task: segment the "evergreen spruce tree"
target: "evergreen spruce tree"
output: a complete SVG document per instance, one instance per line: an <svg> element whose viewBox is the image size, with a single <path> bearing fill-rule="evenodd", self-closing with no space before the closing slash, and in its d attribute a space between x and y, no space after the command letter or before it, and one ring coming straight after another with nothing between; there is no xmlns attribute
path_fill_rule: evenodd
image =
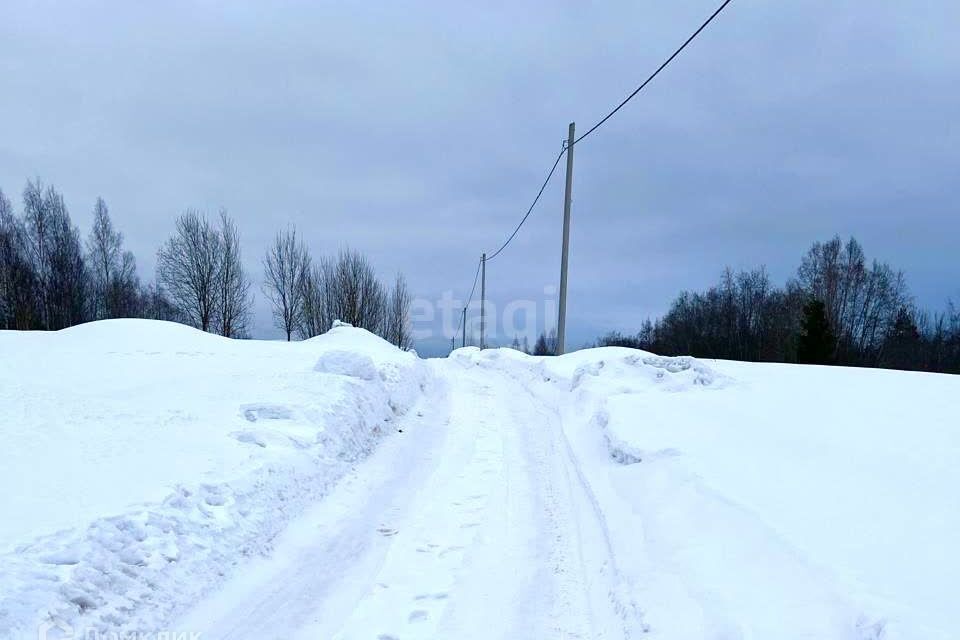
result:
<svg viewBox="0 0 960 640"><path fill-rule="evenodd" d="M923 369L922 339L912 313L907 307L902 305L898 310L895 320L886 337L882 362L884 366L897 369Z"/></svg>
<svg viewBox="0 0 960 640"><path fill-rule="evenodd" d="M547 341L547 336L545 332L542 332L538 338L534 346L533 355L540 356L551 355L550 352Z"/></svg>
<svg viewBox="0 0 960 640"><path fill-rule="evenodd" d="M824 301L813 299L803 307L803 316L801 322L801 332L798 344L798 362L802 364L830 364L833 359L835 340L827 319Z"/></svg>

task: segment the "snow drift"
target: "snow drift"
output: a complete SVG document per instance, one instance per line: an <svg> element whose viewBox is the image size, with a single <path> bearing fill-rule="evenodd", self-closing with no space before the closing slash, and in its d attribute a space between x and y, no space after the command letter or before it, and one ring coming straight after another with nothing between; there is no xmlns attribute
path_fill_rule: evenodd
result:
<svg viewBox="0 0 960 640"><path fill-rule="evenodd" d="M652 638L848 638L852 640L943 639L957 638L953 610L955 576L960 575L960 553L955 549L960 522L960 376L891 371L665 358L634 350L603 347L543 360L507 351L458 351L455 357L511 376L556 407L579 468L606 519L627 588L642 607Z"/></svg>
<svg viewBox="0 0 960 640"><path fill-rule="evenodd" d="M173 613L211 589L245 557L268 551L272 539L285 525L395 429L390 424L419 398L430 377L423 361L360 329L339 326L322 336L298 344L228 340L171 323L127 320L92 323L56 333L0 332L0 487L0 636L35 638L39 624L59 621L80 628L109 631L156 628Z"/></svg>

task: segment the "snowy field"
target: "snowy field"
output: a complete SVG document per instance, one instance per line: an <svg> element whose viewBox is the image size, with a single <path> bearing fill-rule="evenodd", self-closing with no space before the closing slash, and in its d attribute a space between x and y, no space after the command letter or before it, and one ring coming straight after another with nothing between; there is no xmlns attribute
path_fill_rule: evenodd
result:
<svg viewBox="0 0 960 640"><path fill-rule="evenodd" d="M169 323L112 320L50 334L0 333L0 637L36 638L38 629L54 626L49 638L105 632L190 632L205 638L563 638L944 640L960 637L952 618L960 566L960 377L917 373L704 361L606 347L544 360L505 350L460 349L447 359L423 361L360 330L342 326L304 343L230 341Z"/></svg>
<svg viewBox="0 0 960 640"><path fill-rule="evenodd" d="M0 637L16 629L22 637L36 637L36 627L45 618L101 630L159 628L170 615L209 589L246 558L267 553L276 534L307 505L321 498L333 483L371 451L423 391L429 376L423 362L364 332L341 327L313 340L295 344L221 339L177 324L146 321L109 321L84 325L53 334L0 332L0 487Z"/></svg>

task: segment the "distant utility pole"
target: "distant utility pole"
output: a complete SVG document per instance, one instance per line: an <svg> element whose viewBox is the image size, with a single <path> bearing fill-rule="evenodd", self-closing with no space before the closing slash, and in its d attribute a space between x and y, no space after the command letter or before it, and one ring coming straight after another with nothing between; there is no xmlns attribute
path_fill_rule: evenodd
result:
<svg viewBox="0 0 960 640"><path fill-rule="evenodd" d="M562 355L565 350L565 331L567 288L569 243L573 171L573 149L575 137L575 123L571 122L569 125L566 149L567 154L563 228L562 237L561 271L560 280L559 303L556 355Z"/></svg>
<svg viewBox="0 0 960 640"><path fill-rule="evenodd" d="M485 349L485 273L486 253L483 252L481 262L481 311L480 334L480 349Z"/></svg>
<svg viewBox="0 0 960 640"><path fill-rule="evenodd" d="M466 347L466 312L467 308L465 306L462 310L462 347Z"/></svg>

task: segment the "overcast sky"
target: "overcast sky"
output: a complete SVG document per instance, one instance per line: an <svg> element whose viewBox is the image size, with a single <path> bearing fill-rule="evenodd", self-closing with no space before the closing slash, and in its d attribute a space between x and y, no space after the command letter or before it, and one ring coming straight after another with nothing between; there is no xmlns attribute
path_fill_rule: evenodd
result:
<svg viewBox="0 0 960 640"><path fill-rule="evenodd" d="M367 253L385 278L404 271L416 294L435 300L445 291L465 297L480 253L499 247L531 202L573 119L582 133L624 97L714 10L719 0L606 2L267 3L263 2L4 2L0 11L0 186L17 207L25 180L37 175L63 192L74 220L86 235L95 198L103 195L146 279L152 279L156 250L184 208L228 209L240 224L246 263L258 284L260 258L275 230L294 223L318 255L348 245ZM575 345L611 328L634 332L645 317L662 313L679 289L700 289L716 281L722 268L766 265L777 284L791 275L808 245L836 234L857 236L868 254L904 270L919 304L938 309L960 296L960 39L960 3L946 0L891 2L734 0L724 14L653 84L576 150L568 332ZM518 298L552 304L543 291L558 282L563 177L561 170L513 245L490 265L487 296L499 306ZM259 291L254 335L276 336Z"/></svg>

